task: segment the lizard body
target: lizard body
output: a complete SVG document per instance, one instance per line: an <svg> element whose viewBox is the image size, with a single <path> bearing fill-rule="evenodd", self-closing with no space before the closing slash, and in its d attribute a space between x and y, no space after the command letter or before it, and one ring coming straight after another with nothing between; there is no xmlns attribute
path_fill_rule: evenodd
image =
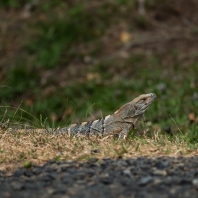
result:
<svg viewBox="0 0 198 198"><path fill-rule="evenodd" d="M96 135L101 135L103 136L115 134L119 134L119 138L123 138L127 137L129 131L134 128L137 127L138 123L141 119L143 116L143 114L149 106L154 100L156 96L155 94L151 93L147 94L143 94L122 106L122 107L112 114L105 117L101 119L93 120L95 121L84 122L76 124L72 124L66 127L54 129L51 128L47 129L13 129L11 128L12 131L41 132L55 132L56 134L63 133L67 133L73 135L89 135L87 136Z"/></svg>

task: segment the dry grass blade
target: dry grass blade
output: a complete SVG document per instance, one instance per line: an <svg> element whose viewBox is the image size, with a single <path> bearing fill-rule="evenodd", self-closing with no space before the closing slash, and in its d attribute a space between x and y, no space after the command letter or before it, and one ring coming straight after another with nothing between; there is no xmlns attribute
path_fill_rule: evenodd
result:
<svg viewBox="0 0 198 198"><path fill-rule="evenodd" d="M162 135L158 135L152 139L147 137L143 138L128 139L127 141L116 139L111 138L113 137L106 138L92 137L94 138L78 137L71 137L67 134L61 135L56 135L44 133L32 133L0 131L0 156L1 170L17 168L17 162L19 166L23 165L25 161L30 161L36 164L42 164L50 159L63 160L87 160L91 158L96 158L100 159L105 158L116 158L120 157L125 158L132 158L140 156L148 156L153 157L165 155L173 156L177 156L183 154L189 156L196 153L198 151L196 150L189 152L185 143L178 142L173 142L169 141L166 137Z"/></svg>

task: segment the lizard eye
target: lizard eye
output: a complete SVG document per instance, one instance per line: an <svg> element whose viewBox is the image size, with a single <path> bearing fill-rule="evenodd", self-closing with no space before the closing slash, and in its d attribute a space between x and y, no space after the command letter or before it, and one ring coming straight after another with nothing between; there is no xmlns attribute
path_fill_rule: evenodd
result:
<svg viewBox="0 0 198 198"><path fill-rule="evenodd" d="M140 101L145 102L146 100L146 98L144 98Z"/></svg>
<svg viewBox="0 0 198 198"><path fill-rule="evenodd" d="M135 104L134 107L136 111L138 108Z"/></svg>

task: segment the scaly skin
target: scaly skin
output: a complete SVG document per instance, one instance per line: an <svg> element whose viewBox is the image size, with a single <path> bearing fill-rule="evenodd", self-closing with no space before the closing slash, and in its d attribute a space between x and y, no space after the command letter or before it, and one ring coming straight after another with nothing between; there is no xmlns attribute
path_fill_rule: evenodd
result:
<svg viewBox="0 0 198 198"><path fill-rule="evenodd" d="M84 122L77 124L73 124L67 127L60 128L54 129L51 128L47 129L11 129L9 130L15 131L36 132L55 132L56 134L63 133L67 133L73 135L89 135L87 136L96 135L102 135L102 136L118 134L120 138L126 138L130 130L135 128L137 127L139 122L143 116L143 114L150 105L154 100L156 96L155 94L151 93L147 94L143 94L124 105L122 107L112 114L100 119L94 121Z"/></svg>

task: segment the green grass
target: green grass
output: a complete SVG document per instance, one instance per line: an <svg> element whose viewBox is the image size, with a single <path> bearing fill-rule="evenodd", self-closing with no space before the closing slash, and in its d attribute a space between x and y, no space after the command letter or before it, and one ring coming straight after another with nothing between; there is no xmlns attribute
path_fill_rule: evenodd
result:
<svg viewBox="0 0 198 198"><path fill-rule="evenodd" d="M148 109L145 115L145 119L151 121L153 125L159 125L163 133L167 127L170 126L172 132L177 134L181 131L185 134L189 134L188 139L189 142L197 142L197 128L196 124L190 124L188 117L188 113L196 113L196 109L198 106L197 100L193 99L193 95L196 91L191 84L195 81L197 71L196 67L189 68L188 75L183 76L183 72L177 72L177 76L173 72L172 76L163 76L160 69L155 68L155 72L151 72L151 69L147 68L141 68L141 72L137 69L139 64L140 64L138 59L136 63L137 67L133 79L118 79L113 80L113 74L107 67L105 73L109 73L106 79L107 74L103 74L103 69L99 66L94 66L94 72L100 74L100 81L90 80L83 83L73 83L69 86L61 88L57 88L53 95L40 97L40 95L36 95L36 93L42 94L42 88L36 88L34 84L36 84L36 77L32 76L22 70L15 70L12 79L11 77L8 86L11 88L4 88L5 92L2 92L2 97L4 104L16 94L23 94L27 89L31 88L31 94L35 92L33 104L29 107L25 104L24 100L20 106L29 113L18 111L15 115L15 108L14 111L8 108L1 108L1 115L7 110L4 121L14 116L14 120L22 122L27 119L33 122L37 122L35 118L39 118L42 114L42 121L47 118L46 125L52 125L52 124L64 126L72 122L74 118L79 118L79 121L85 121L92 115L101 116L100 112L102 112L102 116L112 113L125 103L129 101L140 94L145 93L154 92L157 96L156 100ZM53 124L53 120L50 117L52 113L59 115ZM141 64L142 64L150 61L150 57L141 60ZM160 90L159 85L162 82L165 86L164 90ZM174 77L180 78L175 84ZM131 67L124 67L130 72ZM25 80L26 84L19 80L21 79ZM16 89L12 90L13 86ZM66 112L66 117L64 117L65 112ZM19 96L19 103L21 99ZM30 115L32 113L34 117Z"/></svg>
<svg viewBox="0 0 198 198"><path fill-rule="evenodd" d="M82 83L75 82L68 86L61 88L58 87L55 92L59 96L50 96L50 100L47 100L48 96L42 97L43 98L37 97L33 108L36 108L32 111L38 112L40 108L42 112L46 110L47 114L56 110L61 110L63 113L67 105L72 106L73 109L79 108L79 114L85 113L87 109L103 109L107 112L115 110L121 105L139 94L143 93L154 92L157 96L157 100L148 110L153 117L155 111L158 115L171 120L169 114L182 123L187 119L188 113L192 112L198 105L196 99L193 99L193 95L196 93L196 89L192 85L196 79L196 74L197 70L196 67L190 67L186 76L183 76L183 72L177 72L177 75L173 74L163 77L161 69L156 69L153 73L151 68L141 68L141 72L137 70L139 63L137 60L136 64L135 75L133 79L125 78L125 80L119 79L112 80L114 74L111 70L110 72L111 66L106 66L105 74L103 74L103 68L95 66L93 71L100 74L100 83L93 80L86 81ZM6 82L7 87L2 88L2 101L10 100L14 95L24 94L26 90L30 89L33 94L42 93L42 87L38 88L38 76L27 71L23 67L12 71L12 75ZM131 68L127 66L124 69L130 73ZM159 85L162 84L166 86L161 91ZM146 63L150 61L146 59L140 62ZM181 78L177 81L174 81L174 78ZM171 77L173 81L169 81ZM91 107L94 103L95 105Z"/></svg>
<svg viewBox="0 0 198 198"><path fill-rule="evenodd" d="M0 6L6 7L17 8L21 6L19 5L21 5L23 1L21 0L22 1L18 0L1 0L0 2Z"/></svg>
<svg viewBox="0 0 198 198"><path fill-rule="evenodd" d="M33 28L38 30L39 34L27 45L26 49L29 54L36 54L34 66L41 67L49 69L57 66L57 64L60 64L60 59L63 59L64 55L64 60L63 64L68 64L71 59L75 56L79 59L84 55L77 51L77 45L83 42L85 43L93 41L101 36L104 32L104 30L107 26L106 22L101 21L106 17L103 12L97 11L93 13L88 11L82 4L78 4L73 6L69 8L64 3L63 5L65 8L64 17L57 16L57 13L48 13L52 10L46 10L46 15L50 15L48 21L40 22L36 23L32 25Z"/></svg>

